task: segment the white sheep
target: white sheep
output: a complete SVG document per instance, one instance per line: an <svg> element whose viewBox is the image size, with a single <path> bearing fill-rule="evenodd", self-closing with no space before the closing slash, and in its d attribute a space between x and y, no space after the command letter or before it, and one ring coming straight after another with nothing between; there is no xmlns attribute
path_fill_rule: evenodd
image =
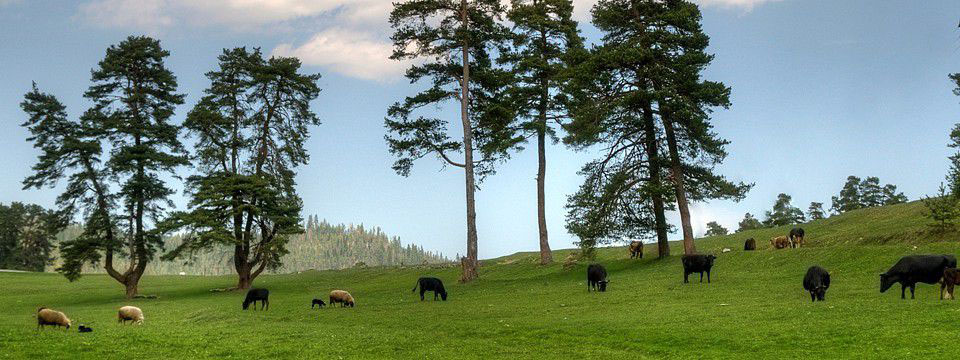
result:
<svg viewBox="0 0 960 360"><path fill-rule="evenodd" d="M47 325L53 325L58 327L63 326L67 329L69 329L71 325L71 321L64 313L43 307L40 307L37 312L38 330Z"/></svg>
<svg viewBox="0 0 960 360"><path fill-rule="evenodd" d="M143 324L144 318L143 312L140 308L132 306L124 306L119 309L118 314L118 322L126 323L126 321L131 321L136 324Z"/></svg>

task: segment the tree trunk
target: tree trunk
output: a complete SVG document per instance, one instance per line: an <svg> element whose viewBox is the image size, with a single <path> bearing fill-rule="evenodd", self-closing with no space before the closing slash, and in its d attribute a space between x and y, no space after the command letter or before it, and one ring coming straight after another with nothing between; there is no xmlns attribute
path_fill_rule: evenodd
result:
<svg viewBox="0 0 960 360"><path fill-rule="evenodd" d="M537 187L537 197L540 252L540 261L541 265L546 265L552 263L552 254L549 243L547 225L545 217L545 173L546 169L545 146L545 131L538 131L538 164Z"/></svg>
<svg viewBox="0 0 960 360"><path fill-rule="evenodd" d="M472 128L468 114L470 70L469 59L469 45L465 37L462 46L462 55L463 73L461 81L461 118L463 130L463 138L465 157L464 165L465 173L467 228L467 257L462 261L462 275L460 281L465 283L477 279L477 264L478 260L475 200L475 181L472 136ZM467 0L461 0L461 18L464 34L469 30Z"/></svg>
<svg viewBox="0 0 960 360"><path fill-rule="evenodd" d="M245 290L249 289L252 285L253 279L251 275L251 267L245 264L238 269L238 282L236 288L238 290Z"/></svg>
<svg viewBox="0 0 960 360"><path fill-rule="evenodd" d="M539 109L539 122L540 127L537 131L538 168L537 179L537 210L538 218L541 265L546 265L552 263L552 254L549 243L547 225L545 217L545 184L546 162L545 148L546 138L547 116L547 102L549 96L547 78L541 79L541 89ZM546 43L545 33L541 32L541 40Z"/></svg>
<svg viewBox="0 0 960 360"><path fill-rule="evenodd" d="M664 258L670 255L670 250L668 241L667 226L665 215L665 206L662 194L658 192L662 186L660 158L658 148L657 133L654 122L652 106L648 100L643 105L643 117L646 135L646 139L645 149L648 159L648 165L650 181L653 185L656 192L650 196L654 209L656 231L658 243L658 258Z"/></svg>
<svg viewBox="0 0 960 360"><path fill-rule="evenodd" d="M126 299L131 299L138 294L138 286L140 275L133 273L127 275L123 283L125 287Z"/></svg>
<svg viewBox="0 0 960 360"><path fill-rule="evenodd" d="M696 253L689 206L684 185L684 175L675 134L673 121L664 116L663 121L669 149L671 164L671 177L675 187L677 204L681 219L683 237L684 253L688 255Z"/></svg>

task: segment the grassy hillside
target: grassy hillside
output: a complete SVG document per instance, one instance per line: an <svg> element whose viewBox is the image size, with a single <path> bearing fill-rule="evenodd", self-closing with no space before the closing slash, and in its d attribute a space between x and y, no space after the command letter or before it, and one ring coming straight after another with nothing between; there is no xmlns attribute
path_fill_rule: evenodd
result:
<svg viewBox="0 0 960 360"><path fill-rule="evenodd" d="M661 260L648 258L630 261L624 247L600 249L597 261L606 265L612 279L607 293L586 293L585 262L565 271L561 265L538 266L533 252L484 261L480 280L467 285L456 284L457 268L374 268L264 276L256 284L271 289L271 309L265 312L240 311L241 293L210 293L208 289L232 286L233 277L151 276L142 281L142 291L160 298L123 301L121 287L103 275L89 276L70 284L57 274L0 274L0 358L352 358L765 358L954 358L959 335L960 301L937 301L938 291L931 285L919 285L916 300L900 301L897 288L880 295L877 275L906 253L960 253L956 235L922 236L927 233L916 203L855 212L805 226L812 247L794 250L770 250L765 239L785 229L766 230L700 240L699 249L719 254L712 284L683 284L679 256ZM75 331L35 330L34 311L41 305L55 308L96 329L94 333L80 334ZM800 285L805 268L818 263L832 272L833 282L825 303L811 303ZM442 277L451 294L447 302L420 301L410 290L421 274ZM349 290L357 298L357 308L309 310L310 300L336 288ZM122 326L115 323L115 309L126 304L140 306L146 314L145 326ZM742 252L742 238L756 237L763 248L754 252ZM554 257L562 260L570 250L560 250ZM731 247L734 251L720 254L721 247Z"/></svg>

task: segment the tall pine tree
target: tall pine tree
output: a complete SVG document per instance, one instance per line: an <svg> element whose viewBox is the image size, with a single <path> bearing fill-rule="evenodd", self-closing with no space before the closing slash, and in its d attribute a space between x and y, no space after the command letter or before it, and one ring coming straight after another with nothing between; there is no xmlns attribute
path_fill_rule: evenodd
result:
<svg viewBox="0 0 960 360"><path fill-rule="evenodd" d="M391 60L418 60L405 74L412 84L425 79L429 88L390 107L385 122L388 132L386 139L391 153L398 157L392 168L400 175L408 175L415 160L431 155L435 156L445 164L464 169L466 199L467 255L462 260L462 282L469 282L477 277L478 255L475 198L479 178L493 173L493 164L504 157L521 140L512 136L513 112L503 103L505 87L512 81L510 74L495 67L493 55L509 39L509 31L500 22L505 11L499 0L408 0L395 3L390 16L394 49ZM452 100L459 102L462 136L459 141L451 138L447 121L438 117L420 116L414 113L425 107L434 107ZM463 161L452 158L452 153L462 153Z"/></svg>
<svg viewBox="0 0 960 360"><path fill-rule="evenodd" d="M25 187L53 186L63 178L69 182L57 201L68 213L83 207L86 216L83 235L74 240L62 243L60 248L64 263L58 270L71 280L79 278L83 264L104 261L103 265L108 274L124 286L128 298L137 294L139 282L147 265L163 245L161 235L151 227L152 220L163 216L173 190L166 185L163 176L175 175L175 169L188 163L179 135L179 126L169 123L176 106L183 103L183 95L176 93L177 79L165 66L164 60L170 53L161 47L159 41L148 37L130 37L119 44L108 48L105 57L92 72L92 84L84 96L95 104L76 122L67 119L63 105L55 98L36 89L26 95L22 107L30 119L23 124L33 134L29 140L43 152L34 168L35 173L24 181ZM126 257L128 264L125 270L116 270L114 262L116 255ZM100 163L104 147L110 147L106 162Z"/></svg>
<svg viewBox="0 0 960 360"><path fill-rule="evenodd" d="M191 196L190 211L177 213L165 223L164 230L189 229L191 235L165 257L170 259L219 246L233 247L233 265L238 276L237 289L247 289L266 268L279 268L289 235L302 233L301 220L302 201L295 189L295 169L310 159L303 144L309 136L308 127L319 125L319 120L309 105L319 95L318 74L301 74L301 62L295 58L273 57L265 60L259 49L236 48L224 51L219 58L219 68L206 74L211 83L205 95L189 114L184 125L198 140L193 158L199 173L188 178L187 185Z"/></svg>
<svg viewBox="0 0 960 360"><path fill-rule="evenodd" d="M577 56L584 52L583 41L577 30L577 22L572 19L573 3L569 0L512 0L507 17L514 26L514 35L511 48L502 55L500 62L506 64L516 76L515 83L509 90L510 99L523 122L516 128L523 138L535 137L538 157L537 184L537 211L541 264L552 263L552 254L549 246L545 208L546 142L548 138L555 142L557 138L553 125L569 117L565 99L561 91L564 79L564 73Z"/></svg>

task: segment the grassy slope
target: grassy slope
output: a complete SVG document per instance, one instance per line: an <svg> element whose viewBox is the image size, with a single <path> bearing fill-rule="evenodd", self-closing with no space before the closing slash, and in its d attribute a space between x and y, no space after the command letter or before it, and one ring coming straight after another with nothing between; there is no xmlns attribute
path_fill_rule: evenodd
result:
<svg viewBox="0 0 960 360"><path fill-rule="evenodd" d="M715 358L884 357L954 357L956 340L960 335L960 302L938 301L933 285L920 285L915 301L901 301L895 291L879 295L877 275L902 255L914 253L958 253L957 234L928 235L918 203L864 210L805 225L811 247L797 250L769 250L768 238L786 232L781 228L699 240L699 249L719 254L712 284L683 284L679 258L650 259L651 246L646 247L648 259L630 261L624 248L600 249L597 261L606 264L611 276L610 292L587 294L584 281L585 263L565 271L558 265L543 267L535 265L536 255L528 252L486 261L479 281L466 285L455 284L458 269L373 269L317 272L263 277L256 285L271 288L272 307L268 312L240 311L241 293L209 293L208 289L232 285L233 277L194 277L156 276L143 279L142 292L161 296L154 300L122 301L120 286L105 276L89 276L73 284L54 274L0 274L0 358L279 358L491 358L601 358ZM55 308L95 328L94 334L35 329L34 313L39 304ZM801 286L803 271L814 263L830 269L834 280L825 303L812 304ZM436 275L445 280L451 293L449 302L421 302L410 290L419 275ZM357 297L358 308L309 310L309 301L333 288L347 289ZM127 303L142 307L146 315L146 324L140 327L115 325L115 309ZM740 251L744 237L757 237L760 251ZM554 258L563 259L568 251L558 251ZM719 253L722 247L734 248L732 253Z"/></svg>

